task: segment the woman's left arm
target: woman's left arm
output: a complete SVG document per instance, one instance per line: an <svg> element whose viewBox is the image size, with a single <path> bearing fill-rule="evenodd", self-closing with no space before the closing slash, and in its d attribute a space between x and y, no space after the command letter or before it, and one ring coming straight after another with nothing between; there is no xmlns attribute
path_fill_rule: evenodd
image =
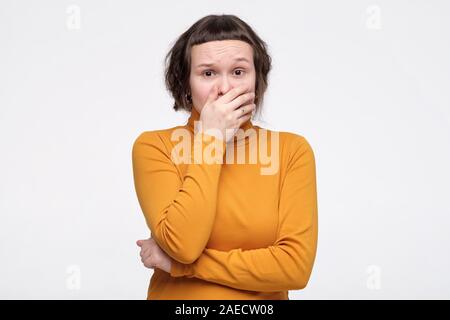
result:
<svg viewBox="0 0 450 320"><path fill-rule="evenodd" d="M279 227L277 241L270 247L249 250L235 249L228 251L222 251L206 248L197 260L191 264L183 264L173 260L170 272L172 277L193 277L239 289L266 292L303 289L308 283L312 270L316 254L318 230L318 215L315 158L312 148L304 137L300 136L293 140L290 158L285 178L282 184L279 206Z"/></svg>

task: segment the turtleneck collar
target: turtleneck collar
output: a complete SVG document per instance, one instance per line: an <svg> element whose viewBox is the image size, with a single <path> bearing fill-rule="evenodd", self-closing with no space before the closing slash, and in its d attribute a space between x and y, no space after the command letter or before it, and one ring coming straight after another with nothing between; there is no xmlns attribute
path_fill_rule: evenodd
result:
<svg viewBox="0 0 450 320"><path fill-rule="evenodd" d="M195 121L200 121L200 114L193 105L190 116L191 117L189 117L186 125L191 133L194 134L194 129ZM249 139L248 135L243 137L239 135L235 135L233 138L234 140L237 144L238 146L241 142L242 143L248 144ZM244 130L245 133L247 129L256 129L254 125L251 120L251 118L244 123L239 127ZM231 140L228 142L231 143ZM253 132L250 133L253 134ZM241 141L244 140L246 141Z"/></svg>

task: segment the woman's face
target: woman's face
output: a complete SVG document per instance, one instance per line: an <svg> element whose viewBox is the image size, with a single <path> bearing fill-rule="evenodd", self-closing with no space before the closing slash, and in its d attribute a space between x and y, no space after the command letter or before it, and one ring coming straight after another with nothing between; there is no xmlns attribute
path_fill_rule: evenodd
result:
<svg viewBox="0 0 450 320"><path fill-rule="evenodd" d="M190 87L193 105L199 113L200 113L213 86L218 84L219 96L226 94L228 91L239 85L246 85L248 88L247 92L255 92L255 86L256 76L253 59L253 49L248 43L238 40L223 40L219 41L212 41L192 46L191 52Z"/></svg>

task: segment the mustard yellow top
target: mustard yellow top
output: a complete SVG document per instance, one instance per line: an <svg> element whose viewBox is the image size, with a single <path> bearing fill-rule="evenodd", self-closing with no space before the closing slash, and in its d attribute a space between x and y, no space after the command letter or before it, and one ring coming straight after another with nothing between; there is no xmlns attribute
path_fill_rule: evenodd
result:
<svg viewBox="0 0 450 320"><path fill-rule="evenodd" d="M236 135L230 147L221 139L194 131L194 121L199 120L199 113L193 108L187 124L163 130L145 131L139 135L133 145L132 154L134 181L139 203L153 238L158 244L173 260L170 274L155 268L148 287L147 299L289 299L288 290L303 289L308 283L316 255L318 228L318 216L315 159L311 146L303 136L288 132L272 131L255 125L249 120L240 127L251 134L247 136ZM206 152L214 143L224 146L223 153L210 153L223 159L223 163L218 163L194 160L199 151ZM180 144L182 140L191 147L181 152ZM255 150L258 155L256 160L251 156ZM195 151L194 146L201 148Z"/></svg>

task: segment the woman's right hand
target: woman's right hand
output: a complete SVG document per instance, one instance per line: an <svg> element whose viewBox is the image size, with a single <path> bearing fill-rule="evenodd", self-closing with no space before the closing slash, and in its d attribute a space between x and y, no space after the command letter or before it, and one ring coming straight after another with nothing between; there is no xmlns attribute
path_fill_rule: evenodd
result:
<svg viewBox="0 0 450 320"><path fill-rule="evenodd" d="M256 107L254 103L255 92L246 92L247 88L246 86L241 86L234 88L219 98L217 98L218 92L217 86L214 86L209 95L206 102L201 111L200 118L202 125L202 130L205 134L210 129L218 129L221 135L222 136L217 136L215 130L210 130L208 134L218 137L228 143L234 136L241 125L251 118L252 114ZM242 112L242 108L244 108L244 112Z"/></svg>

